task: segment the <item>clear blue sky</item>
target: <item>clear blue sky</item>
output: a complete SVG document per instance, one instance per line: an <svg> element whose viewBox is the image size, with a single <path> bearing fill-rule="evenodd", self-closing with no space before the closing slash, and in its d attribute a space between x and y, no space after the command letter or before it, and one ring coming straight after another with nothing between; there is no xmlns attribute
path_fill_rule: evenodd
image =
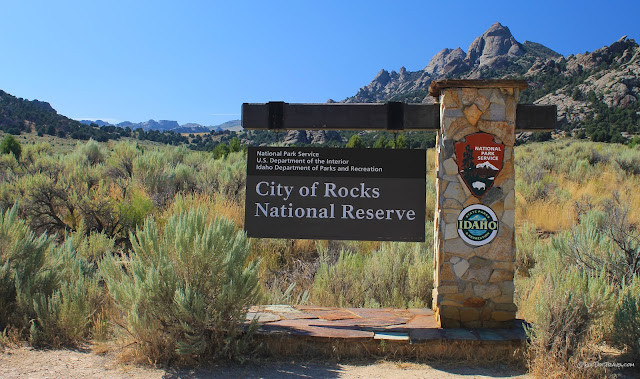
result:
<svg viewBox="0 0 640 379"><path fill-rule="evenodd" d="M139 122L154 118L213 125L239 118L241 103L277 100L292 102L324 102L328 99L340 100L355 94L360 87L368 84L380 69L397 70L403 66L412 71L422 69L439 49L459 47L467 51L469 44L496 21L508 26L517 40L539 42L566 56L600 48L626 35L640 41L640 1L563 1L395 1L304 1L161 1L0 0L0 89L19 97L48 101L60 113L70 117Z"/></svg>

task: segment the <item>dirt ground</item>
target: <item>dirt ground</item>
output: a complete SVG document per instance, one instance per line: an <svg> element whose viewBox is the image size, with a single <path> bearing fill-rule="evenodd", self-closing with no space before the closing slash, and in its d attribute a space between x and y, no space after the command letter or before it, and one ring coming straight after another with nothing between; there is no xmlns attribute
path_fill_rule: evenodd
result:
<svg viewBox="0 0 640 379"><path fill-rule="evenodd" d="M171 369L119 364L112 354L98 354L92 351L92 346L76 350L36 350L29 347L10 348L0 353L0 378L183 378L343 378L506 378L530 378L522 372L500 365L485 367L466 365L440 364L424 364L388 362L335 363L325 361L305 362L274 362L264 361L249 363L242 365L216 365L191 369Z"/></svg>

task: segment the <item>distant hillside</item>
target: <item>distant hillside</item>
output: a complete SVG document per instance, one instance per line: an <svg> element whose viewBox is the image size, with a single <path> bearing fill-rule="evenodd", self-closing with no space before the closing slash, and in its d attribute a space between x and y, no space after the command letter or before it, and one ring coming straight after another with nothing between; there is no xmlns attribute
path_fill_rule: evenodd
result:
<svg viewBox="0 0 640 379"><path fill-rule="evenodd" d="M80 122L58 114L56 110L48 103L36 100L28 100L16 97L0 90L0 130L13 134L19 134L22 132L35 132L41 135L47 134L62 137L68 136L75 139L87 139L92 138L96 140L103 141L111 139L118 139L120 135L118 130L110 130L88 126Z"/></svg>
<svg viewBox="0 0 640 379"><path fill-rule="evenodd" d="M343 100L348 103L398 101L418 103L433 103L434 99L428 95L428 87L432 81L447 78L488 79L495 78L520 78L529 81L530 88L522 93L521 102L558 105L559 126L566 130L581 129L579 136L588 136L597 141L623 142L626 135L640 132L639 118L640 104L640 48L634 40L624 37L608 46L588 53L564 57L541 44L527 41L519 43L506 26L496 23L473 41L466 53L459 47L455 49L446 48L436 54L422 70L411 72L402 67L398 72L381 70L369 84L363 87L354 96Z"/></svg>
<svg viewBox="0 0 640 379"><path fill-rule="evenodd" d="M171 131L177 133L206 133L213 130L219 132L226 130L233 131L242 131L241 120L233 120L214 126L205 126L195 123L189 123L181 125L176 121L166 120L161 120L157 121L152 119L145 122L135 123L129 121L125 121L117 124L116 126L123 128L129 128L133 130L140 128L146 131L154 130L159 131ZM101 126L113 125L101 120L82 120L81 122L87 125L94 124Z"/></svg>
<svg viewBox="0 0 640 379"><path fill-rule="evenodd" d="M210 127L213 129L217 131L221 131L226 130L238 132L243 130L241 123L241 120L232 120L213 127Z"/></svg>
<svg viewBox="0 0 640 379"><path fill-rule="evenodd" d="M612 44L590 53L574 55L560 59L540 61L529 69L524 77L531 83L531 88L523 94L523 100L540 104L557 104L560 125L564 130L580 129L579 136L587 136L596 141L625 142L623 136L640 133L640 56L640 48L635 41L625 36Z"/></svg>
<svg viewBox="0 0 640 379"><path fill-rule="evenodd" d="M173 131L163 132L152 130L145 131L143 130L135 131L130 128L112 125L106 122L98 120L94 121L88 120L78 121L59 114L49 103L36 100L28 100L16 97L0 90L0 130L12 134L19 134L23 132L34 132L41 136L46 134L63 138L69 138L81 140L93 139L102 142L110 140L116 140L122 137L129 137L141 140L147 140L174 145L190 142L187 138ZM101 127L98 123L104 124Z"/></svg>

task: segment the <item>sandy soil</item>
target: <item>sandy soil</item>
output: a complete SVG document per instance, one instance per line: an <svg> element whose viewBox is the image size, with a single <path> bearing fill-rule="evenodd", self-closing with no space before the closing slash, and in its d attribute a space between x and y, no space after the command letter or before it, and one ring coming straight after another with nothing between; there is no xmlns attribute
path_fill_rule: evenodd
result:
<svg viewBox="0 0 640 379"><path fill-rule="evenodd" d="M523 372L502 366L486 367L444 364L440 365L432 365L408 363L380 362L337 364L329 362L257 362L240 365L218 365L193 369L167 369L119 364L112 354L96 354L89 345L85 348L77 350L37 350L27 347L12 348L0 353L0 378L183 378L340 378L497 378L528 378Z"/></svg>

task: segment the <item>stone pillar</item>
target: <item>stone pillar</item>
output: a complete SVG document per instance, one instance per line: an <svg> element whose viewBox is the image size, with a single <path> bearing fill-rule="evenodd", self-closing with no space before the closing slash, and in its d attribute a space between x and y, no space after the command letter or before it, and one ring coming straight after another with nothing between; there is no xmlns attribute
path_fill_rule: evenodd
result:
<svg viewBox="0 0 640 379"><path fill-rule="evenodd" d="M440 102L440 129L437 140L437 198L434 239L435 261L433 308L441 327L499 328L512 327L517 308L514 302L514 252L515 186L513 148L515 137L516 107L521 89L527 88L526 82L509 80L445 80L432 83L430 92Z"/></svg>

